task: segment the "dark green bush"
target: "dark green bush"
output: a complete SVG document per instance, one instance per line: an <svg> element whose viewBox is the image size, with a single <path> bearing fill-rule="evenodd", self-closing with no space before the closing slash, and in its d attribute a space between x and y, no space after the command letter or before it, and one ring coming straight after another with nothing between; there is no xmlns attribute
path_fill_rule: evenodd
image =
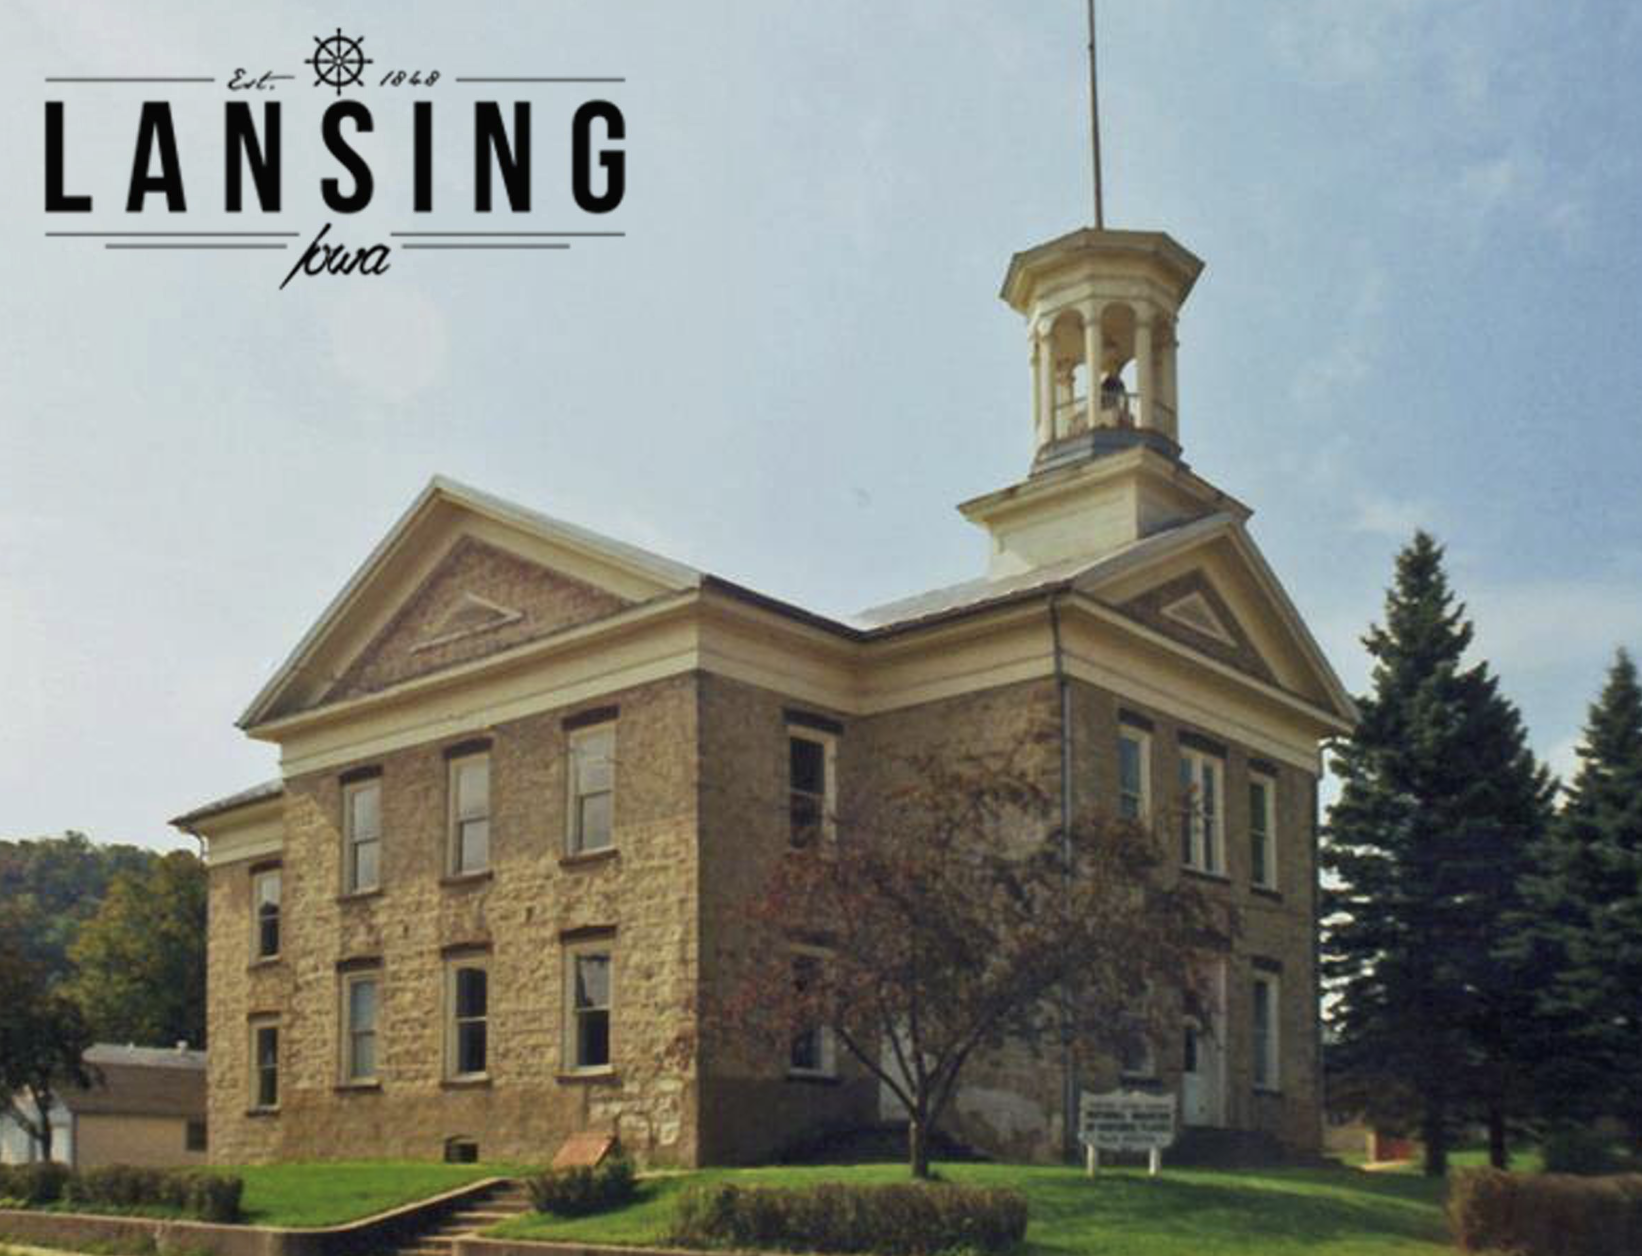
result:
<svg viewBox="0 0 1642 1256"><path fill-rule="evenodd" d="M1544 1172L1593 1176L1615 1173L1620 1168L1613 1140L1597 1131L1586 1127L1569 1127L1554 1131L1545 1138L1543 1148Z"/></svg>
<svg viewBox="0 0 1642 1256"><path fill-rule="evenodd" d="M1029 1219L1025 1196L1014 1190L911 1183L879 1185L820 1184L807 1188L741 1187L726 1184L698 1186L685 1191L677 1201L669 1239L686 1247L771 1248L805 1252L874 1253L884 1256L927 1256L950 1251L1005 1252L1023 1240Z"/></svg>
<svg viewBox="0 0 1642 1256"><path fill-rule="evenodd" d="M27 1207L36 1207L57 1202L62 1198L71 1173L67 1166L55 1163L35 1163L22 1165L0 1166L0 1198L17 1202Z"/></svg>
<svg viewBox="0 0 1642 1256"><path fill-rule="evenodd" d="M1520 1175L1485 1169L1459 1174L1450 1187L1448 1209L1455 1240L1463 1250L1512 1252L1525 1256L1590 1256L1642 1252L1642 1175L1583 1177L1558 1174Z"/></svg>
<svg viewBox="0 0 1642 1256"><path fill-rule="evenodd" d="M535 1208L539 1211L567 1217L587 1215L612 1209L630 1202L636 1193L636 1178L632 1161L618 1154L609 1157L595 1168L582 1167L550 1170L528 1180L527 1185Z"/></svg>
<svg viewBox="0 0 1642 1256"><path fill-rule="evenodd" d="M31 1208L62 1202L72 1208L90 1212L113 1210L122 1212L155 1209L211 1222L231 1223L239 1220L243 1183L238 1177L196 1170L167 1170L116 1165L71 1172L66 1166L37 1164L20 1166L0 1166L0 1199L14 1200Z"/></svg>

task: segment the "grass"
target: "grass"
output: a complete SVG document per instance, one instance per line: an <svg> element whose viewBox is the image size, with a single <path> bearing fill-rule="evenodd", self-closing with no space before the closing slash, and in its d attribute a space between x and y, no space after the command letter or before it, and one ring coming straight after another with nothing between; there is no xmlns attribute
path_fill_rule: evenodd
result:
<svg viewBox="0 0 1642 1256"><path fill-rule="evenodd" d="M1155 1180L1138 1170L1109 1170L1093 1181L1072 1168L953 1164L939 1166L942 1177L961 1183L1016 1186L1028 1195L1032 1219L1023 1256L1312 1256L1439 1256L1452 1252L1441 1210L1443 1184L1408 1175L1364 1173L1349 1169L1291 1169L1264 1171L1167 1170ZM798 1185L824 1181L874 1182L906 1180L906 1170L898 1165L707 1170L645 1179L633 1205L599 1216L566 1220L532 1213L500 1224L492 1236L612 1244L660 1242L664 1239L674 1199L687 1184L724 1180L750 1185Z"/></svg>
<svg viewBox="0 0 1642 1256"><path fill-rule="evenodd" d="M487 1177L515 1175L528 1170L516 1165L419 1163L387 1161L292 1163L245 1166L231 1170L244 1179L243 1211L245 1223L264 1226L309 1227L333 1225L355 1220L454 1189Z"/></svg>

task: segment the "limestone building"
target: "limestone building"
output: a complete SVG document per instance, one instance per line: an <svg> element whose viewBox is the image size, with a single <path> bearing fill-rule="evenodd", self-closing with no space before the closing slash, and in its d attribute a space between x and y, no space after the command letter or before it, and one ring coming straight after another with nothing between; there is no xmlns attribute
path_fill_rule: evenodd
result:
<svg viewBox="0 0 1642 1256"><path fill-rule="evenodd" d="M188 813L175 824L206 839L210 869L209 1095L212 1156L230 1161L337 1156L547 1158L571 1132L607 1128L644 1159L688 1164L761 1158L820 1129L876 1121L878 1089L820 1038L796 1042L790 1058L748 1059L697 1019L743 929L741 906L802 817L861 796L888 754L1005 744L1036 719L1057 722L1076 799L1154 820L1180 867L1242 913L1242 934L1215 966L1213 1027L1187 1025L1152 1059L1127 1061L1127 1080L1178 1091L1187 1124L1265 1133L1302 1149L1320 1144L1316 824L1319 741L1350 726L1352 704L1245 528L1250 512L1184 462L1174 326L1203 264L1166 234L1082 229L1014 257L1001 294L1025 318L1031 352L1033 461L1023 480L959 507L989 537L989 567L976 579L838 621L439 478L418 497L241 717L242 729L279 747L282 779ZM976 1070L957 1104L956 1134L994 1153L1050 1159L1063 1149L1066 1081L1053 1054L1027 1068L1000 1058ZM1105 1088L1126 1069L1113 1060L1077 1081Z"/></svg>

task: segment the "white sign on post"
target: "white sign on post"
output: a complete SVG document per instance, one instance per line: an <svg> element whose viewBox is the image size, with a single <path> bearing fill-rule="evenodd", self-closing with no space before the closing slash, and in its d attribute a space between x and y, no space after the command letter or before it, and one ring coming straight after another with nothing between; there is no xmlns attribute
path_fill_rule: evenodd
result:
<svg viewBox="0 0 1642 1256"><path fill-rule="evenodd" d="M1115 1091L1103 1094L1085 1094L1081 1097L1079 1116L1079 1139L1087 1149L1088 1167L1092 1175L1098 1168L1100 1152L1148 1152L1150 1174L1159 1172L1162 1150L1173 1143L1176 1133L1177 1097L1173 1094L1161 1095L1135 1091Z"/></svg>

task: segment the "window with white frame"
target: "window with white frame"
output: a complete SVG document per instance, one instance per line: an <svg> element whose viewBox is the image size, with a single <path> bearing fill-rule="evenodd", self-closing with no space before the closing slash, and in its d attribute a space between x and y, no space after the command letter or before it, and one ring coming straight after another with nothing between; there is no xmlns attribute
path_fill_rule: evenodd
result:
<svg viewBox="0 0 1642 1256"><path fill-rule="evenodd" d="M805 727L789 727L789 841L794 848L813 846L818 840L832 836L836 804L835 764L836 758L836 738L831 734Z"/></svg>
<svg viewBox="0 0 1642 1256"><path fill-rule="evenodd" d="M1125 819L1144 820L1149 816L1151 807L1150 790L1150 734L1137 728L1124 726L1119 729L1118 748L1119 791L1119 816Z"/></svg>
<svg viewBox="0 0 1642 1256"><path fill-rule="evenodd" d="M1255 886L1275 890L1278 882L1276 816L1276 780L1267 773L1252 773L1249 782L1249 818L1251 883Z"/></svg>
<svg viewBox="0 0 1642 1256"><path fill-rule="evenodd" d="M280 1061L278 1022L271 1019L252 1021L250 1030L251 1109L259 1111L270 1111L279 1107L280 1091L279 1069Z"/></svg>
<svg viewBox="0 0 1642 1256"><path fill-rule="evenodd" d="M347 974L343 980L342 1003L343 1024L342 1047L342 1078L345 1083L360 1084L376 1080L378 1067L379 977L375 971Z"/></svg>
<svg viewBox="0 0 1642 1256"><path fill-rule="evenodd" d="M253 926L252 949L253 960L267 960L279 957L281 944L280 923L282 881L281 868L258 869L252 876L251 891L253 906Z"/></svg>
<svg viewBox="0 0 1642 1256"><path fill-rule="evenodd" d="M449 765L450 830L448 871L457 876L487 870L490 858L490 754L482 750L452 758Z"/></svg>
<svg viewBox="0 0 1642 1256"><path fill-rule="evenodd" d="M448 969L447 988L448 1027L447 1032L447 1070L450 1077L458 1079L484 1077L488 1071L488 968L480 958L467 958L452 962Z"/></svg>
<svg viewBox="0 0 1642 1256"><path fill-rule="evenodd" d="M345 784L343 791L345 853L344 886L347 893L360 893L376 889L380 884L380 852L382 833L380 777Z"/></svg>
<svg viewBox="0 0 1642 1256"><path fill-rule="evenodd" d="M1277 1090L1280 1086L1280 980L1275 974L1260 972L1255 974L1252 984L1252 1003L1253 1085L1258 1090Z"/></svg>
<svg viewBox="0 0 1642 1256"><path fill-rule="evenodd" d="M792 1039L789 1058L789 1073L794 1076L831 1077L836 1074L836 1054L834 1037L829 1027L822 1024L811 1024L799 1030ZM800 996L815 990L820 980L827 955L819 949L804 948L795 952L792 968L794 985Z"/></svg>
<svg viewBox="0 0 1642 1256"><path fill-rule="evenodd" d="M1181 844L1182 862L1186 867L1213 874L1223 874L1221 820L1224 767L1219 757L1192 748L1181 748L1180 781L1182 789Z"/></svg>
<svg viewBox="0 0 1642 1256"><path fill-rule="evenodd" d="M569 735L568 750L569 804L567 851L572 855L605 850L613 845L614 762L616 725L611 722L575 730Z"/></svg>
<svg viewBox="0 0 1642 1256"><path fill-rule="evenodd" d="M612 950L609 941L601 941L573 946L566 954L566 1009L565 1048L568 1071L575 1072L607 1070L611 1066Z"/></svg>

